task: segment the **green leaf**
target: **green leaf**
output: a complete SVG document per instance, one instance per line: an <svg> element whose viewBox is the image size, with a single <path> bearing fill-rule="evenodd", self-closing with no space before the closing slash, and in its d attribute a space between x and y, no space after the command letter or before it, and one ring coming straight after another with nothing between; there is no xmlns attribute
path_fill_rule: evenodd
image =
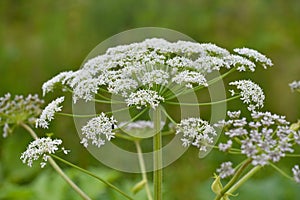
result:
<svg viewBox="0 0 300 200"><path fill-rule="evenodd" d="M215 174L214 175L214 179L215 179L211 186L212 191L216 194L219 195L223 188L222 184L220 180L220 177Z"/></svg>

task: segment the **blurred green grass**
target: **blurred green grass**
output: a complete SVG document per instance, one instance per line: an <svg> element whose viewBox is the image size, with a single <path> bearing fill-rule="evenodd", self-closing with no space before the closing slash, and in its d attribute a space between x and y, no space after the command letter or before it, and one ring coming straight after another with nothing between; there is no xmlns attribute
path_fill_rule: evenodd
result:
<svg viewBox="0 0 300 200"><path fill-rule="evenodd" d="M274 63L274 67L267 70L258 69L254 74L236 74L234 78L251 78L262 86L266 94L266 104L264 109L288 116L289 120L294 121L300 117L300 94L291 93L287 83L300 78L300 28L299 24L300 14L300 1L296 0L283 1L279 0L244 1L174 0L163 0L159 1L147 0L142 1L130 0L125 1L119 0L74 0L59 1L19 0L2 0L0 4L0 96L8 92L14 94L41 93L41 84L61 71L78 69L89 52L100 42L115 34L129 29L147 26L170 28L185 34L200 42L211 42L228 49L245 46L256 49L270 57ZM222 158L216 154L199 161L196 150L191 150L171 166L165 168L166 194L171 199L194 199L198 187L210 177ZM0 182L8 182L16 184L26 184L29 178L34 178L39 170L22 167L18 157L25 147L21 148L24 142L31 139L21 129L15 136L5 139L0 139L0 172ZM49 131L53 131L64 140L67 148L71 148L73 153L70 159L83 167L101 165L96 161L81 147L70 118L62 123L58 117ZM239 104L232 104L230 109L238 109ZM295 186L286 188L293 193ZM263 192L252 188L251 191L257 191L258 195ZM5 190L0 186L1 193ZM288 199L298 199L294 196ZM276 190L275 186L269 190ZM202 196L199 193L197 200ZM276 199L285 199L280 196Z"/></svg>

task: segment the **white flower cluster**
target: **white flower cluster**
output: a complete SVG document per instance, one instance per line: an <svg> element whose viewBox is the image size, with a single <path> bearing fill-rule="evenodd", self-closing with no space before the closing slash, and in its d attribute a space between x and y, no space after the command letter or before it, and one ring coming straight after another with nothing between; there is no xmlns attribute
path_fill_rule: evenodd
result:
<svg viewBox="0 0 300 200"><path fill-rule="evenodd" d="M94 94L99 92L99 89L103 89L113 94L121 95L128 102L135 101L127 105L134 105L140 107L145 103L149 106L156 107L156 104L164 98L164 92L167 91L161 88L177 85L190 88L200 85L207 86L206 75L214 71L217 71L223 68L228 69L235 67L238 71L255 70L255 63L249 60L247 57L255 58L255 60L271 67L271 62L261 54L253 50L247 49L248 53L243 52L246 50L235 50L240 54L245 55L245 57L231 54L227 50L212 44L203 44L185 41L169 42L163 39L153 38L141 42L118 46L108 49L105 54L98 56L87 61L82 68L74 72L70 71L61 73L45 83L42 88L44 95L52 90L55 86L60 84L73 91L73 99L75 103L79 98L88 101L92 100ZM154 104L145 99L130 100L134 97L141 93L145 93L146 90L148 95L157 95L149 99L154 100ZM151 93L149 90L156 91Z"/></svg>
<svg viewBox="0 0 300 200"><path fill-rule="evenodd" d="M210 126L208 122L203 120L199 118L187 118L189 119L184 119L177 125L176 130L176 134L182 134L182 139L181 139L183 147L187 147L191 145L196 146L201 151L207 151L207 147L213 143L214 136L217 136L216 132L212 126Z"/></svg>
<svg viewBox="0 0 300 200"><path fill-rule="evenodd" d="M252 121L247 121L246 117L239 117L240 111L236 112L232 112L228 111L229 120L223 120L214 125L216 127L220 127L225 129L225 134L228 138L228 142L224 144L222 142L219 146L220 151L229 151L232 145L232 141L240 141L239 145L241 153L252 159L252 165L266 165L270 162L278 162L283 156L284 158L287 152L292 153L294 150L293 145L297 144L295 136L296 132L288 128L289 122L285 120L285 116L281 116L267 112L253 112L251 115Z"/></svg>
<svg viewBox="0 0 300 200"><path fill-rule="evenodd" d="M244 102L242 103L248 104L248 109L249 111L253 111L257 109L258 108L262 108L264 105L265 96L263 91L260 87L260 86L253 82L249 80L237 80L239 81L230 82L229 85L235 85L240 91L241 98L240 99ZM231 90L232 96L237 92Z"/></svg>
<svg viewBox="0 0 300 200"><path fill-rule="evenodd" d="M295 165L292 169L294 180L298 183L300 183L300 172L299 165Z"/></svg>
<svg viewBox="0 0 300 200"><path fill-rule="evenodd" d="M157 92L152 90L139 90L136 92L134 92L129 95L129 98L126 99L126 102L128 106L136 105L137 109L141 109L143 107L141 106L145 106L149 105L154 109L158 106L161 101L164 101L164 98L160 96L159 96Z"/></svg>
<svg viewBox="0 0 300 200"><path fill-rule="evenodd" d="M26 97L25 97L21 95L17 95L13 98L11 98L11 94L7 93L4 97L0 97L0 127L3 126L3 137L7 137L7 136L12 129L9 125L12 124L16 124L22 122L31 124L35 122L36 118L41 112L41 105L45 102L37 97L39 96L37 95L32 95L30 94Z"/></svg>
<svg viewBox="0 0 300 200"><path fill-rule="evenodd" d="M220 178L222 178L223 179L232 175L236 172L235 171L232 167L232 162L228 161L229 162L225 162L221 164L220 168L217 169L217 171L219 174Z"/></svg>
<svg viewBox="0 0 300 200"><path fill-rule="evenodd" d="M62 110L62 106L59 106L59 104L60 104L64 101L64 97L60 97L58 98L47 105L40 116L36 121L36 128L40 127L44 128L48 128L49 124L50 121L54 119L54 116L55 112L58 112Z"/></svg>
<svg viewBox="0 0 300 200"><path fill-rule="evenodd" d="M299 90L300 90L300 81L294 81L288 85L290 86L290 87L292 91Z"/></svg>
<svg viewBox="0 0 300 200"><path fill-rule="evenodd" d="M139 121L129 122L122 122L117 126L119 127L125 130L125 131L129 131L137 129L154 129L154 123L151 121L141 120L137 120ZM165 124L163 123L165 122L161 122L161 125Z"/></svg>
<svg viewBox="0 0 300 200"><path fill-rule="evenodd" d="M262 67L267 68L267 66L272 66L273 64L271 60L264 55L255 50L247 48L243 47L245 48L238 48L234 49L234 53L235 52L241 55L248 56L246 57L254 59L257 62L259 62L264 66Z"/></svg>
<svg viewBox="0 0 300 200"><path fill-rule="evenodd" d="M88 123L83 127L82 128L82 133L83 137L80 143L84 145L84 147L88 147L90 141L92 145L94 145L98 147L98 148L105 144L105 139L109 141L113 138L114 138L115 132L114 134L113 130L116 125L117 121L112 117L108 117L103 113L100 114L100 115L88 121ZM102 137L104 136L105 138Z"/></svg>
<svg viewBox="0 0 300 200"><path fill-rule="evenodd" d="M199 85L203 85L207 87L208 86L207 81L203 74L199 72L189 71L186 70L179 73L174 77L172 79L173 82L178 84L180 85L184 85L188 88L192 88L194 86L191 84L195 84L195 83Z"/></svg>
<svg viewBox="0 0 300 200"><path fill-rule="evenodd" d="M74 73L71 71L67 71L69 72L63 72L59 74L43 84L42 88L43 94L44 97L46 93L53 91L53 90L55 86L55 85L60 83L64 84L66 80L70 77L71 73L72 74Z"/></svg>
<svg viewBox="0 0 300 200"><path fill-rule="evenodd" d="M58 146L62 144L62 140L58 139L52 139L48 137L46 138L40 138L35 140L29 144L25 152L23 152L20 158L21 159L23 163L27 163L28 166L32 167L33 161L37 160L41 157L43 161L40 164L41 168L43 168L48 160L50 156L50 154L54 154L57 150L62 150L64 154L66 154L70 151L63 148L64 147L60 148Z"/></svg>

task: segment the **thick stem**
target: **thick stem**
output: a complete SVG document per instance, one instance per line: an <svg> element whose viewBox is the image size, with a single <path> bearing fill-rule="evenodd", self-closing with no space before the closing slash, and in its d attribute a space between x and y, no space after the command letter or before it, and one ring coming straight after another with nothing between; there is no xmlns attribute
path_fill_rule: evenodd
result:
<svg viewBox="0 0 300 200"><path fill-rule="evenodd" d="M153 174L154 194L154 200L161 200L162 198L162 153L161 149L162 147L162 143L161 124L161 110L158 106L154 112L154 128L156 132L153 139L153 149L154 153L153 158L154 170Z"/></svg>
<svg viewBox="0 0 300 200"><path fill-rule="evenodd" d="M89 198L87 194L86 194L70 179L62 170L51 157L47 159L48 160L50 164L59 175L75 190L82 198L82 199L87 200L91 200L91 198ZM21 126L29 132L30 134L35 140L39 138L38 137L34 131L26 124L22 123L20 123L20 127Z"/></svg>
<svg viewBox="0 0 300 200"><path fill-rule="evenodd" d="M147 194L148 200L152 200L152 197L148 182L146 171L145 165L143 157L141 148L140 143L139 141L135 141L135 143L138 155L139 162L142 175L143 182L144 180L145 182L145 189Z"/></svg>

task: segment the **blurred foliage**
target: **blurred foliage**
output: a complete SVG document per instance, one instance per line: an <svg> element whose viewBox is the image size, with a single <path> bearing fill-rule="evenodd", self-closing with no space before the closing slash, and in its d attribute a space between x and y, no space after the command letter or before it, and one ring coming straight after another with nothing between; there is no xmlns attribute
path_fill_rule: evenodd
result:
<svg viewBox="0 0 300 200"><path fill-rule="evenodd" d="M300 95L290 92L288 85L291 81L300 79L300 28L299 24L300 14L300 1L296 0L283 1L279 0L247 0L241 1L225 0L162 0L158 1L152 0L67 0L63 1L37 0L1 0L0 5L0 96L8 92L15 94L41 93L41 84L61 71L78 69L87 55L98 43L119 32L138 27L153 26L169 28L183 33L200 42L211 42L229 49L245 46L256 49L270 57L274 63L274 67L268 70L259 69L255 74L238 74L232 78L251 78L262 86L266 93L266 104L265 109L288 116L289 120L294 121L300 117ZM76 199L75 195L54 173L47 170L42 173L40 169L24 167L19 159L20 154L31 139L29 135L19 128L12 137L5 139L0 139L0 199L42 199L55 193L55 198ZM209 186L212 181L211 176L215 169L226 157L213 153L202 160L198 159L196 150L189 150L183 157L165 169L165 193L166 199L211 199ZM239 191L240 195L234 199L268 199L273 195L271 199L295 199L298 194L296 186L280 178L271 177L249 182ZM80 144L71 120L58 117L49 131L54 132L65 141L65 146L73 151L70 160L84 167L92 165L100 165L97 161L93 160ZM109 192L105 191L101 184L95 184L89 179L79 178L87 191L97 199L120 199ZM118 181L122 180L122 187L128 188L134 185L134 180L138 175L126 175L121 179L118 174ZM239 103L230 106L231 109L238 109ZM105 171L108 175L116 173L111 171ZM105 167L101 166L101 170L109 170Z"/></svg>

